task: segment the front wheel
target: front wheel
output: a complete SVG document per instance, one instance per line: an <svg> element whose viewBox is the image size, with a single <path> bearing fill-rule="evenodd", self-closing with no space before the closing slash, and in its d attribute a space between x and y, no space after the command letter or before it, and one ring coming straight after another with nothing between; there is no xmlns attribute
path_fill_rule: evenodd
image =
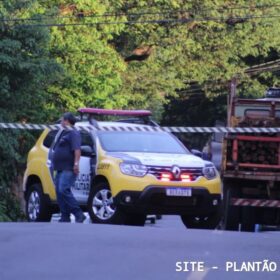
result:
<svg viewBox="0 0 280 280"><path fill-rule="evenodd" d="M41 185L39 184L35 184L31 186L30 186L27 192L26 201L26 215L28 219L28 221L33 222L48 222L51 220L52 214L49 203L45 197L44 196Z"/></svg>
<svg viewBox="0 0 280 280"><path fill-rule="evenodd" d="M91 189L88 200L88 211L91 219L93 223L106 224L125 224L125 218L124 214L114 203L110 188L108 183L104 181L105 182L100 182L94 185Z"/></svg>
<svg viewBox="0 0 280 280"><path fill-rule="evenodd" d="M198 229L215 229L219 224L221 218L220 211L216 211L216 212L210 215L201 216L183 215L181 217L182 221L187 228Z"/></svg>

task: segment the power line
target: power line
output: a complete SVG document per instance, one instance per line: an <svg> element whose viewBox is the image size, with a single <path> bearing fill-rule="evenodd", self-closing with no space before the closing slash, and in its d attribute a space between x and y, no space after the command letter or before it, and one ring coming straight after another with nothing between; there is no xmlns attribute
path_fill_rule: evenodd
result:
<svg viewBox="0 0 280 280"><path fill-rule="evenodd" d="M191 21L186 19L182 20L160 19L162 20L154 20L128 21L114 21L110 22L108 21L85 23L60 23L32 24L21 24L17 26L24 27L56 27L75 26L88 26L107 25L122 25L132 24L130 25L139 24L154 24L173 23L185 23Z"/></svg>
<svg viewBox="0 0 280 280"><path fill-rule="evenodd" d="M250 75L251 74L257 74L265 72L271 72L278 71L280 69L280 65L276 65L274 66L266 67L253 70L249 71L245 71L245 73Z"/></svg>
<svg viewBox="0 0 280 280"><path fill-rule="evenodd" d="M257 75L266 72L278 72L280 69L280 59L278 59L271 61L267 62L252 66L244 70L244 74L245 73L249 75Z"/></svg>
<svg viewBox="0 0 280 280"><path fill-rule="evenodd" d="M51 15L42 15L42 17L20 18L0 18L1 23L2 22L6 22L29 21L40 21L46 19L54 18L59 19L67 19L76 18L80 19L85 18L99 18L118 17L125 16L129 17L131 16L154 15L168 15L182 13L192 13L196 11L194 10L189 9L191 10L176 10L170 11L152 12L130 13L106 13L102 15L90 14L86 14L85 16L83 12L79 12L74 15L67 16ZM275 8L280 7L280 4L275 4L271 5L265 5L247 6L243 6L221 7L217 7L216 10L212 8L199 10L200 12L207 11L219 11L217 12L236 10L262 9Z"/></svg>
<svg viewBox="0 0 280 280"><path fill-rule="evenodd" d="M272 14L263 16L253 15L249 15L242 17L230 17L226 18L222 17L208 17L198 18L176 19L170 19L144 20L140 20L114 21L87 22L79 23L53 23L31 24L20 24L16 26L23 27L55 27L78 26L86 26L109 25L119 25L124 24L122 25L147 24L158 24L181 23L185 23L198 21L201 22L214 21L221 22L225 22L229 20L243 21L255 19L264 19L279 18L280 14Z"/></svg>
<svg viewBox="0 0 280 280"><path fill-rule="evenodd" d="M256 65L250 67L244 70L247 71L253 70L257 68L258 69L261 67L266 66L273 65L277 63L279 63L280 65L280 59L276 59L276 60L271 61Z"/></svg>

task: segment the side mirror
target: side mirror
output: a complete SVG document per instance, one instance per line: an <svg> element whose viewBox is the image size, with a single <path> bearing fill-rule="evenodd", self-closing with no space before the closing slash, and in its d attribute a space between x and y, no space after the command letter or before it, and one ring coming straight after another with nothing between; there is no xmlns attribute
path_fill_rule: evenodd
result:
<svg viewBox="0 0 280 280"><path fill-rule="evenodd" d="M94 157L96 155L94 150L91 146L87 145L83 145L82 147L81 145L81 155L83 156L90 157Z"/></svg>
<svg viewBox="0 0 280 280"><path fill-rule="evenodd" d="M203 153L200 151L195 149L191 149L191 153L194 155L202 158L203 157Z"/></svg>
<svg viewBox="0 0 280 280"><path fill-rule="evenodd" d="M201 158L204 160L211 161L212 157L212 155L210 154L208 154L204 152L198 151L200 150L192 149L191 152L192 154Z"/></svg>

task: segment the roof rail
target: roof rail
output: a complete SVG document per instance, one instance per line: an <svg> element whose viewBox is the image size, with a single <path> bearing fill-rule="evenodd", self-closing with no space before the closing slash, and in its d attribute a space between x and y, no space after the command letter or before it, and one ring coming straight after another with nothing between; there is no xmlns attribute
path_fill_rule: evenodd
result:
<svg viewBox="0 0 280 280"><path fill-rule="evenodd" d="M142 117L140 118L134 118L122 119L115 121L117 122L126 123L137 124L141 124L150 126L154 126L159 127L159 124L158 124L153 120L149 117Z"/></svg>

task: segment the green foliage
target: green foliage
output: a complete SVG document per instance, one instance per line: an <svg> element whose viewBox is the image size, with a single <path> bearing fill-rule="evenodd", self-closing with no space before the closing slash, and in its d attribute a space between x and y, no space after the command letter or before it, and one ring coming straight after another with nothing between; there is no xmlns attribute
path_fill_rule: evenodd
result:
<svg viewBox="0 0 280 280"><path fill-rule="evenodd" d="M279 74L267 72L256 75L246 75L245 68L279 58L280 38L280 23L277 17L261 17L280 13L280 7L256 9L256 5L280 4L280 0L195 0L191 1L177 0L117 0L113 1L89 0L27 0L23 1L11 0L1 0L0 5L0 18L29 17L42 19L24 23L60 23L73 24L124 21L143 21L169 19L185 19L189 22L177 23L99 24L90 26L30 27L22 26L21 22L0 22L0 121L47 122L55 120L62 111L73 111L82 106L93 106L107 108L148 108L153 110L158 120L163 116L163 123L173 125L213 125L216 119L226 119L226 98L230 78L237 75L240 96L260 97L268 86L279 86ZM27 151L38 135L28 133L5 131L0 131L0 186L9 189L17 176L21 174ZM147 56L137 60L128 58L134 55L136 50L149 48ZM101 16L107 13L121 13L119 17L74 17L80 13L85 15L92 14ZM0 213L7 213L7 204L1 200ZM239 20L233 18L246 17L249 13L260 17ZM249 8L234 9L236 6ZM214 20L201 20L204 18L211 18ZM142 14L149 11L155 14ZM2 220L7 218L0 214Z"/></svg>
<svg viewBox="0 0 280 280"><path fill-rule="evenodd" d="M25 219L25 217L19 205L18 200L11 191L12 190L2 187L0 187L0 222L19 221L21 221Z"/></svg>
<svg viewBox="0 0 280 280"><path fill-rule="evenodd" d="M48 30L23 27L18 25L11 25L1 21L0 26L0 97L1 101L0 106L0 122L16 122L20 121L37 122L47 121L49 118L49 112L45 106L48 99L48 94L47 90L49 86L59 81L58 77L62 75L62 67L49 57L49 48L50 34ZM2 221L8 218L15 221L20 213L18 204L14 197L11 193L12 185L17 181L17 177L22 173L27 153L34 141L36 134L32 133L15 131L6 131L0 130L0 157L1 165L0 174L1 200L0 214ZM0 17L32 16L34 8L33 5L34 1L11 1L5 0L0 3Z"/></svg>
<svg viewBox="0 0 280 280"><path fill-rule="evenodd" d="M121 74L125 71L126 65L120 56L111 45L110 42L114 36L118 36L123 27L122 25L100 25L98 26L77 26L55 27L51 29L51 55L64 67L66 74L66 78L63 83L49 87L48 92L52 95L48 106L64 110L71 110L75 111L78 107L92 106L109 108L126 106L127 102L125 95L121 94L120 87L122 83ZM85 14L93 12L98 15L101 15L107 11L109 3L105 4L101 1L83 0L67 1L46 1L40 5L47 10L56 4L58 9L54 9L54 15L62 16L65 12L66 18L59 22L67 24L86 23L100 21L104 20L101 18L89 18L85 19L69 18L79 11L83 11ZM70 10L73 5L75 10Z"/></svg>
<svg viewBox="0 0 280 280"><path fill-rule="evenodd" d="M3 23L0 26L0 34L1 38L0 45L0 96L1 100L0 109L0 118L4 121L40 121L48 119L48 112L44 110L47 97L47 89L50 84L57 82L57 73L61 72L62 68L53 60L49 56L48 44L50 39L48 30L44 29L38 30L34 28L27 28L19 26L11 27ZM31 105L36 104L36 107Z"/></svg>
<svg viewBox="0 0 280 280"><path fill-rule="evenodd" d="M133 62L128 65L127 70L124 74L122 91L126 92L128 96L132 96L131 103L146 107L156 103L164 103L169 96L176 96L177 90L190 87L192 82L198 83L201 87L201 92L206 92L206 99L216 95L217 89L223 94L227 94L228 88L228 81L238 73L240 90L245 96L260 96L268 84L272 86L279 84L279 77L268 75L265 80L258 77L248 77L244 72L246 68L252 65L252 60L256 64L261 62L259 58L267 58L272 48L278 53L280 44L280 24L278 18L260 18L272 14L279 14L279 7L258 9L253 8L257 5L267 5L280 4L279 0L270 1L266 0L248 0L226 1L222 0L186 1L179 0L169 1L162 0L140 1L123 1L117 1L116 9L126 13L161 12L185 10L185 13L158 15L146 15L132 16L128 19L139 20L160 19L167 17L176 19L181 18L189 19L189 23L169 23L127 25L120 37L115 40L118 51L124 56L129 55L135 48L145 45L153 46L153 52L146 62ZM230 21L234 17L245 17L250 13L261 17L238 22ZM195 18L224 18L224 21L216 20L191 20ZM244 7L252 7L248 9L229 9L233 6ZM207 84L211 81L211 87Z"/></svg>

